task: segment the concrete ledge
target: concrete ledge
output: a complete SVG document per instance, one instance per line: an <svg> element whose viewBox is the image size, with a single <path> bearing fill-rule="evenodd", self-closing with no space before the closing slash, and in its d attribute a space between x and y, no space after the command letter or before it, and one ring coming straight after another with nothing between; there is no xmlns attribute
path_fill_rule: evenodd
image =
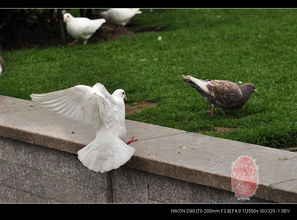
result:
<svg viewBox="0 0 297 220"><path fill-rule="evenodd" d="M135 154L129 162L122 167L133 168L142 171L188 182L231 192L231 164L240 156L249 156L256 160L259 170L259 183L257 191L254 197L274 202L297 202L297 156L296 152L291 152L250 144L218 138L187 132L180 130L147 124L130 120L126 120L128 137L136 136L139 140L131 145L136 148ZM95 136L93 129L83 125L78 122L61 117L40 107L33 102L4 96L0 96L0 136L17 140L75 154L80 149L90 142Z"/></svg>

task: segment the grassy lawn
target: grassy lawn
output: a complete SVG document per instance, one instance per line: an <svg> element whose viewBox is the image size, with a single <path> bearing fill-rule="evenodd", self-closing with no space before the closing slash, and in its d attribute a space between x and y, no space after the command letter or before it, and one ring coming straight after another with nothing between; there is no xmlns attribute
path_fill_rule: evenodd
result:
<svg viewBox="0 0 297 220"><path fill-rule="evenodd" d="M146 10L141 14L134 17L128 29L138 31L153 27L161 27L167 30L163 32L140 32L131 37L124 37L113 40L97 42L90 40L88 44L74 46L62 45L41 49L34 48L15 51L3 51L2 55L5 59L7 64L6 72L0 79L0 94L27 99L31 93L42 93L66 88L79 84L92 85L98 82L103 83L110 92L118 88L124 88L128 97L127 103L131 104L145 101L156 103L156 106L127 116L129 119L220 137L279 148L293 146L297 146L297 89L297 10L257 9L194 9L170 9L166 10L154 10L152 14ZM181 74L189 74L200 79L224 79L233 81L251 82L255 84L260 95L251 97L247 104L241 109L227 112L228 117L224 117L219 113L213 117L207 113L211 106L193 89L184 83ZM162 41L157 40L158 36L162 36Z"/></svg>

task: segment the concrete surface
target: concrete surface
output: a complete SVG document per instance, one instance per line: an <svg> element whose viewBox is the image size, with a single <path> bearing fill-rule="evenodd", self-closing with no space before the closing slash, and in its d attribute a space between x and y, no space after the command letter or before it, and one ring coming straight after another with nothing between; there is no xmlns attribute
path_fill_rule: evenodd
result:
<svg viewBox="0 0 297 220"><path fill-rule="evenodd" d="M108 173L100 174L89 170L80 163L75 154L65 152L0 137L0 203L7 203L11 204L20 203L48 204L71 203L85 204L104 203L205 203L236 203L243 202L236 199L233 193L167 177L153 174L126 167L122 167ZM263 200L253 198L247 203L255 203L268 202Z"/></svg>
<svg viewBox="0 0 297 220"><path fill-rule="evenodd" d="M234 194L231 190L231 164L240 156L249 156L256 160L259 170L259 184L254 197L274 202L297 202L297 153L255 145L197 134L187 132L175 129L126 120L128 138L135 136L140 141L130 144L137 149L135 154L128 163L118 170L133 168L133 174L136 169L148 175L156 175L161 178L170 178L170 185L175 181L182 181L176 185L191 184L213 190L221 190L225 193ZM92 140L95 136L93 129L78 122L61 117L40 107L35 103L10 97L0 96L0 136L17 140L28 143L58 150L74 154ZM151 188L149 200L145 189L137 189L143 196L141 201L151 202L164 201L173 201L168 197L157 198L157 193ZM55 166L51 167L52 163L61 163L54 159L45 161L46 166L50 169L55 169ZM24 153L30 163L39 163L32 158L31 153ZM115 198L119 197L121 189L115 188L113 192ZM207 201L223 201L218 198L216 193L213 200ZM116 179L117 170L112 172ZM69 173L75 172L69 168ZM124 199L129 200L128 194ZM167 187L159 190L171 189ZM41 175L37 173L35 178ZM186 191L180 191L187 195Z"/></svg>

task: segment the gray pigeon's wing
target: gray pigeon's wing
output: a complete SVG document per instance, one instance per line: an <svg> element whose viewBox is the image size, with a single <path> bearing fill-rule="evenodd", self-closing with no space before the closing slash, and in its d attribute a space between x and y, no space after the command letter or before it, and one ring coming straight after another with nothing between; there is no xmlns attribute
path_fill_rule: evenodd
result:
<svg viewBox="0 0 297 220"><path fill-rule="evenodd" d="M218 100L219 102L225 106L231 107L238 104L241 100L243 96L242 92L237 84L226 80L212 80L207 83L207 87L210 92L209 94L214 98Z"/></svg>

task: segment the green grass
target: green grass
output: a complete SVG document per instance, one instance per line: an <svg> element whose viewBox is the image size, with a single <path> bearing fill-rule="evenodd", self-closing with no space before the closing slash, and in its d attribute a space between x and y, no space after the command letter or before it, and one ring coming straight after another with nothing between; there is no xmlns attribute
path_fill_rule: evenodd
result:
<svg viewBox="0 0 297 220"><path fill-rule="evenodd" d="M297 145L297 94L296 90L297 80L297 10L257 9L203 9L154 10L152 14L146 10L131 21L130 29L136 31L152 27L166 27L166 32L151 32L141 33L134 36L96 43L91 42L84 46L80 45L73 47L62 45L41 49L36 48L2 52L7 64L6 72L0 79L0 94L27 99L31 93L42 93L66 88L79 84L92 85L98 82L103 83L110 92L118 88L124 88L128 97L128 103L143 101L156 102L157 106L129 116L126 118L139 121L251 143L280 148ZM260 95L251 97L247 104L241 109L227 112L228 117L224 117L219 113L213 117L207 114L211 106L196 91L184 83L181 74L189 74L201 79L225 79L233 81L251 82L255 84ZM217 131L217 127L229 128L225 132ZM157 37L162 35L162 40L158 42Z"/></svg>

